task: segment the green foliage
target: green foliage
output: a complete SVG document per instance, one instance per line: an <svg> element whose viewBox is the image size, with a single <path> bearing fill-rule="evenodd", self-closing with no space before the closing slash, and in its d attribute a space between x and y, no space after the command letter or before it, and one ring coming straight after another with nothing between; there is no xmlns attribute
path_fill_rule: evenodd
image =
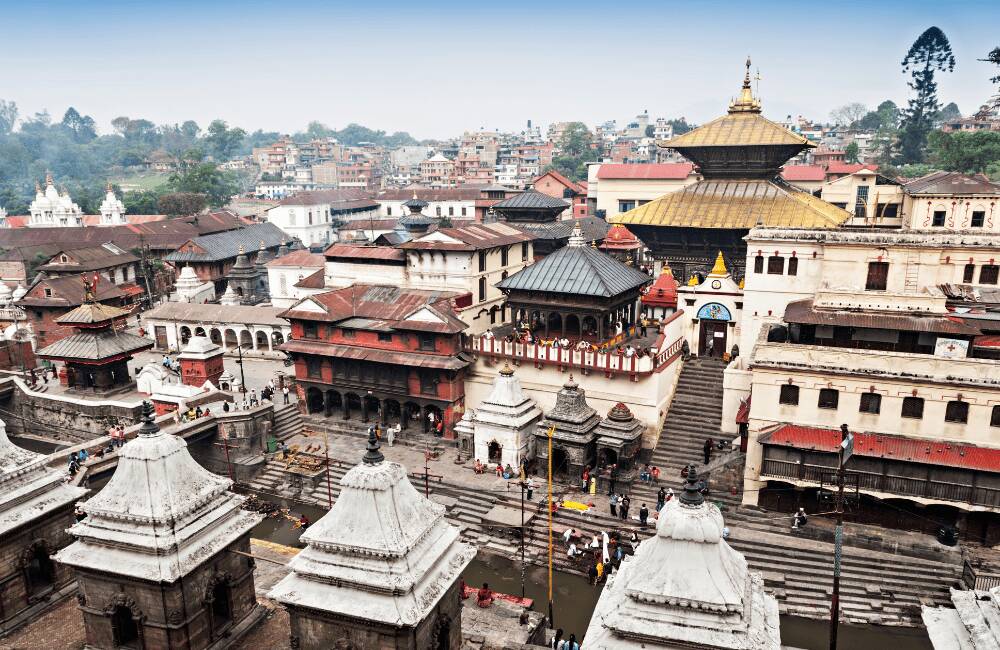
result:
<svg viewBox="0 0 1000 650"><path fill-rule="evenodd" d="M986 173L990 165L1000 161L1000 132L990 131L979 131L967 132L959 131L947 133L940 131L934 131L929 135L928 148L930 159L941 169L966 173Z"/></svg>
<svg viewBox="0 0 1000 650"><path fill-rule="evenodd" d="M654 135L655 130L655 126L653 125L647 125L645 129L645 137L652 138Z"/></svg>
<svg viewBox="0 0 1000 650"><path fill-rule="evenodd" d="M198 163L172 174L168 183L168 189L172 192L180 192L201 194L206 195L209 207L220 207L228 202L239 190L236 178L231 172L221 171L212 164L208 163Z"/></svg>
<svg viewBox="0 0 1000 650"><path fill-rule="evenodd" d="M443 216L438 219L438 228L453 228L454 225L450 217L446 216Z"/></svg>
<svg viewBox="0 0 1000 650"><path fill-rule="evenodd" d="M160 193L155 190L144 190L142 191L134 191L125 193L122 200L126 210L126 214L159 214L159 209L158 204Z"/></svg>
<svg viewBox="0 0 1000 650"><path fill-rule="evenodd" d="M369 142L388 147L395 147L419 144L408 132L396 132L390 135L381 130L374 130L352 122L339 131L331 131L324 125L317 122L311 122L305 136L310 137L335 137L339 143L349 146L355 146L363 142ZM311 136L310 132L315 124L317 129L322 126L321 136Z"/></svg>
<svg viewBox="0 0 1000 650"><path fill-rule="evenodd" d="M996 182L1000 182L1000 161L990 163L987 167L985 172L991 181Z"/></svg>
<svg viewBox="0 0 1000 650"><path fill-rule="evenodd" d="M685 118L681 117L682 118L672 119L667 122L672 126L674 136L678 136L691 131L694 127L687 122Z"/></svg>
<svg viewBox="0 0 1000 650"><path fill-rule="evenodd" d="M961 111L955 102L950 102L939 111L936 117L936 122L939 124L955 120L962 117Z"/></svg>
<svg viewBox="0 0 1000 650"><path fill-rule="evenodd" d="M207 201L207 194L187 192L171 192L160 196L157 204L159 213L173 217L182 216L187 216L199 213L206 207Z"/></svg>
<svg viewBox="0 0 1000 650"><path fill-rule="evenodd" d="M597 157L593 147L593 135L582 122L570 122L566 127L557 145L559 154L553 158L552 164L546 169L553 169L573 180L587 180L587 163L595 161Z"/></svg>
<svg viewBox="0 0 1000 650"><path fill-rule="evenodd" d="M852 141L845 148L845 161L849 163L859 163L859 147L857 143Z"/></svg>
<svg viewBox="0 0 1000 650"><path fill-rule="evenodd" d="M830 112L830 117L834 124L841 126L848 127L853 125L864 117L868 111L866 106L858 102L853 102L834 109Z"/></svg>
<svg viewBox="0 0 1000 650"><path fill-rule="evenodd" d="M1000 47L996 47L988 53L985 59L980 59L980 61L986 62L1000 67ZM1000 75L991 77L990 81L1000 84ZM0 107L2 107L1 103Z"/></svg>
<svg viewBox="0 0 1000 650"><path fill-rule="evenodd" d="M911 80L908 85L915 94L909 101L907 107L903 112L899 135L900 157L901 162L919 163L924 160L927 138L932 129L940 108L937 96L937 84L934 78L935 72L942 71L950 72L954 69L955 59L948 39L939 27L930 27L920 35L910 48L901 64L903 72L911 74Z"/></svg>
<svg viewBox="0 0 1000 650"><path fill-rule="evenodd" d="M13 129L16 123L18 115L18 109L16 103L12 101L9 102L0 98L0 136L9 134Z"/></svg>
<svg viewBox="0 0 1000 650"><path fill-rule="evenodd" d="M238 151L246 136L246 131L240 128L229 128L225 120L217 119L212 121L206 131L205 144L216 162L223 162L229 160Z"/></svg>

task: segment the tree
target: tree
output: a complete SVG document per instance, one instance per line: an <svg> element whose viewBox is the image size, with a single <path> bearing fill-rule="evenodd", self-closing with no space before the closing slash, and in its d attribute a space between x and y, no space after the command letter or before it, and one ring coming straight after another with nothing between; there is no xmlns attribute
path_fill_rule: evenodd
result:
<svg viewBox="0 0 1000 650"><path fill-rule="evenodd" d="M1000 132L982 130L973 132L961 131L949 132L933 131L928 138L928 151L933 162L945 170L966 173L986 173L990 165L1000 160Z"/></svg>
<svg viewBox="0 0 1000 650"><path fill-rule="evenodd" d="M75 108L70 107L65 113L61 122L61 126L68 131L77 143L84 143L89 142L97 137L95 120L89 116L82 116Z"/></svg>
<svg viewBox="0 0 1000 650"><path fill-rule="evenodd" d="M159 193L155 191L148 190L140 191L126 192L123 197L123 203L127 214L131 215L138 214L159 214L159 208L158 203L159 197Z"/></svg>
<svg viewBox="0 0 1000 650"><path fill-rule="evenodd" d="M558 155L553 158L552 164L548 169L553 169L573 180L585 180L587 176L587 162L595 161L596 155L592 147L593 139L592 134L582 122L569 122L566 127L557 145Z"/></svg>
<svg viewBox="0 0 1000 650"><path fill-rule="evenodd" d="M331 137L336 133L334 130L318 121L312 121L308 123L305 133L306 136L311 139L321 139Z"/></svg>
<svg viewBox="0 0 1000 650"><path fill-rule="evenodd" d="M236 127L230 129L224 120L216 119L209 126L206 131L205 141L214 159L220 162L229 160L241 145L247 134L243 129Z"/></svg>
<svg viewBox="0 0 1000 650"><path fill-rule="evenodd" d="M985 59L980 59L980 61L986 62L1000 67L1000 47L996 47L988 53ZM990 78L991 82L1000 84L1000 74Z"/></svg>
<svg viewBox="0 0 1000 650"><path fill-rule="evenodd" d="M672 119L667 122L672 126L673 136L678 136L690 131L694 128L688 123L684 117Z"/></svg>
<svg viewBox="0 0 1000 650"><path fill-rule="evenodd" d="M857 102L852 102L839 107L831 111L830 118L834 124L845 127L850 127L860 120L868 113L868 109L864 104Z"/></svg>
<svg viewBox="0 0 1000 650"><path fill-rule="evenodd" d="M856 141L851 141L845 148L845 158L846 162L851 163L859 163L859 147Z"/></svg>
<svg viewBox="0 0 1000 650"><path fill-rule="evenodd" d="M955 102L951 102L943 107L938 113L935 121L940 124L958 119L962 117L961 111Z"/></svg>
<svg viewBox="0 0 1000 650"><path fill-rule="evenodd" d="M209 207L219 207L226 204L239 190L232 173L220 171L212 163L197 163L172 174L168 182L168 189L173 192L181 192L198 193L206 195Z"/></svg>
<svg viewBox="0 0 1000 650"><path fill-rule="evenodd" d="M199 213L204 210L207 204L207 198L206 194L189 192L174 192L161 195L156 203L161 214L165 214L171 217L186 216Z"/></svg>
<svg viewBox="0 0 1000 650"><path fill-rule="evenodd" d="M8 134L12 132L18 117L18 111L17 104L12 101L8 102L7 100L0 99L0 136Z"/></svg>
<svg viewBox="0 0 1000 650"><path fill-rule="evenodd" d="M438 219L438 228L453 228L454 225L450 217L446 216L443 216Z"/></svg>
<svg viewBox="0 0 1000 650"><path fill-rule="evenodd" d="M900 136L900 157L902 162L923 162L928 135L932 129L934 120L940 108L937 96L937 84L934 78L937 71L948 72L954 70L955 60L949 41L939 27L930 27L917 38L901 62L902 72L911 74L911 80L908 85L915 94L908 102L907 108L903 111Z"/></svg>
<svg viewBox="0 0 1000 650"><path fill-rule="evenodd" d="M112 128L120 135L124 137L127 131L130 120L127 116L121 116L114 118L111 122Z"/></svg>
<svg viewBox="0 0 1000 650"><path fill-rule="evenodd" d="M645 129L645 134L644 132L645 137L650 138L654 137L655 130L655 126L653 125L647 125Z"/></svg>

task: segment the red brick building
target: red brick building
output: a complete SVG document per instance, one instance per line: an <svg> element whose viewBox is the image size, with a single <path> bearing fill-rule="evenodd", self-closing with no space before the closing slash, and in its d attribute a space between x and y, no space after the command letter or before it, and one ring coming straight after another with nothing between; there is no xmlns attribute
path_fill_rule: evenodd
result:
<svg viewBox="0 0 1000 650"><path fill-rule="evenodd" d="M576 182L569 179L557 171L551 169L534 180L531 187L541 193L570 202L572 206L572 216L576 218L587 216L587 188L585 183Z"/></svg>
<svg viewBox="0 0 1000 650"><path fill-rule="evenodd" d="M36 349L40 349L76 333L72 324L58 323L57 319L85 302L86 290L83 278L79 274L61 277L40 279L33 284L25 295L15 303L24 310L35 336ZM118 307L124 306L130 298L127 292L111 283L98 281L95 298L97 302Z"/></svg>
<svg viewBox="0 0 1000 650"><path fill-rule="evenodd" d="M464 410L464 375L470 362L461 351L461 333L467 325L458 318L452 303L456 293L359 284L353 286L304 298L281 315L291 322L291 339L280 347L293 358L300 402L308 413L393 425L399 422L404 429L414 425L427 432L433 423L443 420L445 437L454 438L452 427Z"/></svg>

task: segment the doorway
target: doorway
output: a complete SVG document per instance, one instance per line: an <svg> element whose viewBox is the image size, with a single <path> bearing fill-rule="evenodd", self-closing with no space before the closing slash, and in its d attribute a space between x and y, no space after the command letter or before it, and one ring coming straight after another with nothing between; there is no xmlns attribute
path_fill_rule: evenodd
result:
<svg viewBox="0 0 1000 650"><path fill-rule="evenodd" d="M134 648L138 647L139 635L139 629L136 621L130 609L120 604L114 609L111 619L113 638L116 647L121 648Z"/></svg>
<svg viewBox="0 0 1000 650"><path fill-rule="evenodd" d="M30 558L27 563L26 568L29 595L37 596L51 590L54 586L55 574L55 567L45 547L39 544L33 547Z"/></svg>
<svg viewBox="0 0 1000 650"><path fill-rule="evenodd" d="M564 449L558 448L554 448L552 452L552 470L553 474L564 474L568 472L568 454Z"/></svg>
<svg viewBox="0 0 1000 650"><path fill-rule="evenodd" d="M500 463L502 456L502 446L495 439L488 444L488 459L491 463L495 462Z"/></svg>
<svg viewBox="0 0 1000 650"><path fill-rule="evenodd" d="M166 326L154 326L154 331L157 349L166 350L168 347Z"/></svg>
<svg viewBox="0 0 1000 650"><path fill-rule="evenodd" d="M717 358L721 358L726 351L728 322L726 321L707 320L703 319L700 324L699 347L699 356L707 356Z"/></svg>

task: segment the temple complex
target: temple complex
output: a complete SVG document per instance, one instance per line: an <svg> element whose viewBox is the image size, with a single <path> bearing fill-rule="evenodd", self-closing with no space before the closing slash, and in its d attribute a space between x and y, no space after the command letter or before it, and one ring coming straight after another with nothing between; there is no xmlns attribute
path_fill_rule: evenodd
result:
<svg viewBox="0 0 1000 650"><path fill-rule="evenodd" d="M548 431L554 428L552 439L552 467L554 473L567 474L572 477L579 476L585 467L594 468L596 455L595 434L601 420L595 409L588 405L585 392L573 379L572 374L557 395L555 407L546 414L536 429L536 454L540 466L544 466L548 461Z"/></svg>
<svg viewBox="0 0 1000 650"><path fill-rule="evenodd" d="M445 508L420 495L409 481L404 466L384 460L373 432L361 464L350 469L341 480L341 492L331 510L300 537L306 547L289 564L292 571L274 587L268 596L288 608L290 620L290 647L305 650L325 650L329 648L377 648L399 650L456 650L462 643L462 612L459 576L475 555L475 549L459 541L459 529L445 521Z"/></svg>
<svg viewBox="0 0 1000 650"><path fill-rule="evenodd" d="M779 176L782 165L801 151L814 146L808 139L762 117L760 101L752 95L749 58L740 97L731 103L727 115L658 145L677 151L696 164L702 177L696 183L611 218L614 222L625 224L651 251L654 257L668 262L679 280L686 282L692 274L705 274L712 266L717 251L721 250L737 278L742 278L746 246L743 239L751 228L759 224L774 227L834 228L851 218L848 212L784 182Z"/></svg>
<svg viewBox="0 0 1000 650"><path fill-rule="evenodd" d="M762 575L749 572L746 559L723 539L724 521L718 506L706 502L700 491L699 479L693 466L689 466L687 483L679 497L668 501L660 512L656 525L656 535L640 543L634 556L626 557L617 573L611 576L600 597L585 636L587 650L625 650L645 648L689 648L693 650L777 650L781 647L778 606L774 597L765 593Z"/></svg>
<svg viewBox="0 0 1000 650"><path fill-rule="evenodd" d="M117 470L104 488L80 506L87 517L68 529L77 540L57 554L56 561L74 569L79 587L78 599L90 648L226 648L236 645L241 636L264 616L255 595L249 533L264 517L241 509L244 498L229 491L233 482L201 467L191 456L183 439L161 431L154 421L152 404L145 402L142 425L137 436L120 449Z"/></svg>
<svg viewBox="0 0 1000 650"><path fill-rule="evenodd" d="M71 227L83 225L83 213L80 207L74 203L65 189L61 192L55 187L51 172L46 174L46 184L44 191L36 182L36 195L29 207L30 216L27 227Z"/></svg>
<svg viewBox="0 0 1000 650"><path fill-rule="evenodd" d="M226 275L227 285L225 296L233 292L239 297L239 304L251 305L268 300L267 274L265 269L259 262L263 256L265 263L271 259L263 240L261 246L255 259L255 263L251 263L243 245L239 245L239 251L235 263Z"/></svg>
<svg viewBox="0 0 1000 650"><path fill-rule="evenodd" d="M489 396L480 403L471 419L474 432L474 456L481 461L517 468L534 456L535 445L534 432L536 423L542 416L542 412L533 399L523 391L519 380L510 366L506 364L499 372Z"/></svg>
<svg viewBox="0 0 1000 650"><path fill-rule="evenodd" d="M737 344L743 306L743 289L733 278L720 251L710 272L699 282L699 276L693 275L686 285L677 289L677 303L683 310L681 317L683 329L692 351L699 355L721 358Z"/></svg>
<svg viewBox="0 0 1000 650"><path fill-rule="evenodd" d="M107 393L130 389L135 385L127 366L133 354L150 349L154 343L148 339L118 329L128 315L127 311L117 307L96 302L94 297L97 281L96 277L91 281L85 281L85 303L58 318L55 323L76 328L76 333L43 348L36 353L39 358L63 362L64 366L59 372L60 382L75 390Z"/></svg>
<svg viewBox="0 0 1000 650"><path fill-rule="evenodd" d="M0 420L0 586L0 636L35 617L43 609L70 593L74 585L72 573L69 569L52 561L51 556L73 540L65 530L74 522L73 504L86 493L86 489L65 484L63 472L46 466L46 456L17 447L7 437L5 424Z"/></svg>

